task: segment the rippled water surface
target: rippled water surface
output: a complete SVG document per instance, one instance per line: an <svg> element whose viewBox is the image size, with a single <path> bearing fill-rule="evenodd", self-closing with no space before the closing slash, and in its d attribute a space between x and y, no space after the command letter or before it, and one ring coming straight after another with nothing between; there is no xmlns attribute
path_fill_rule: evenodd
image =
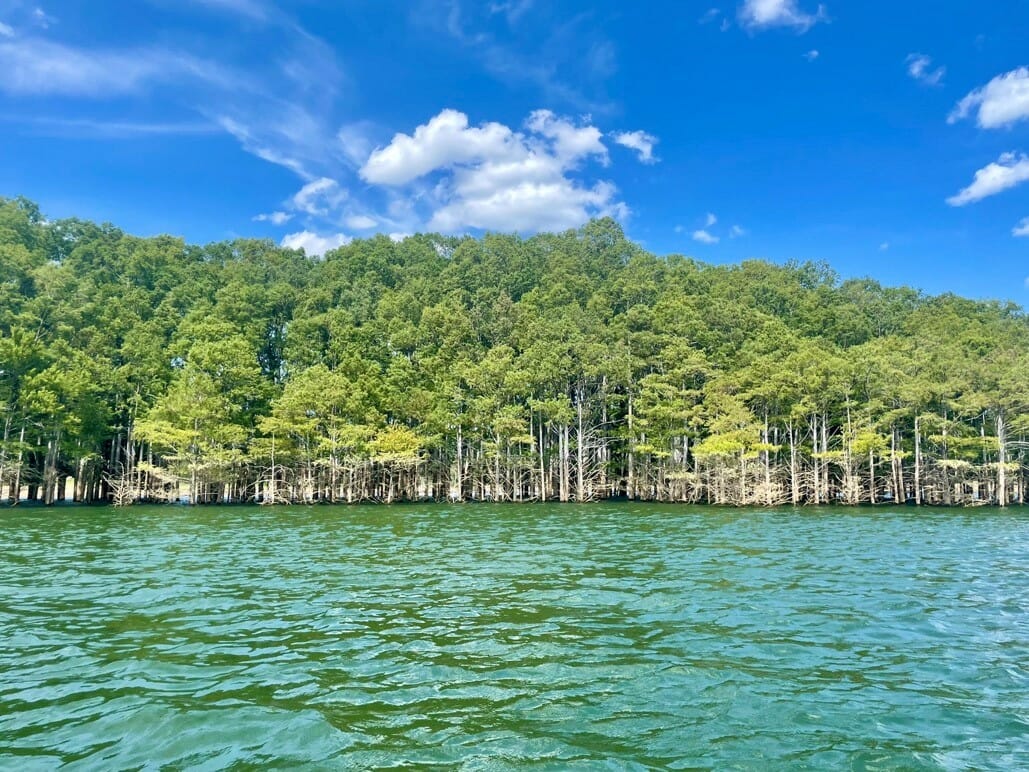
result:
<svg viewBox="0 0 1029 772"><path fill-rule="evenodd" d="M0 511L0 767L5 769L238 768L376 768L402 766L478 769L811 768L895 769L1029 768L1029 516L1020 511L725 511L652 506L468 506L455 507L30 509Z"/></svg>

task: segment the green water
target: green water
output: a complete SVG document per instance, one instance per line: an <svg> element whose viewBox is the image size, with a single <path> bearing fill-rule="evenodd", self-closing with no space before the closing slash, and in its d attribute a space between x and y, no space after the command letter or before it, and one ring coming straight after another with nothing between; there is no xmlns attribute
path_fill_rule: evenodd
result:
<svg viewBox="0 0 1029 772"><path fill-rule="evenodd" d="M591 506L438 506L267 509L165 508L0 511L0 769L308 768L353 769L408 766L475 769L816 768L892 769L1029 768L1029 516L1023 511L729 511L615 504Z"/></svg>

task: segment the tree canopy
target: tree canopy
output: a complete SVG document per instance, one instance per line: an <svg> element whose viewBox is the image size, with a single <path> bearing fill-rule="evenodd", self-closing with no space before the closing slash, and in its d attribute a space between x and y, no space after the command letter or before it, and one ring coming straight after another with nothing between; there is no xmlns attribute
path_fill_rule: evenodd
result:
<svg viewBox="0 0 1029 772"><path fill-rule="evenodd" d="M22 499L100 501L262 502L457 499L583 501L611 497L747 505L901 502L955 504L1024 502L1029 424L1029 319L1020 306L882 286L869 278L841 280L827 265L814 263L707 265L680 255L654 256L628 240L613 219L596 220L576 230L523 238L493 233L477 238L421 234L395 242L384 236L358 240L317 259L268 241L242 239L196 247L173 237L136 238L113 227L75 220L49 221L26 199L0 200L0 496L14 504Z"/></svg>

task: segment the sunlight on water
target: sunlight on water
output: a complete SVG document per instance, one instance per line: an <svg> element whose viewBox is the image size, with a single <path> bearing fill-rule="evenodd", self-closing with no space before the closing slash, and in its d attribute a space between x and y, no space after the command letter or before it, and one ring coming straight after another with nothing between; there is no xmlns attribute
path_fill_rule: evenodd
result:
<svg viewBox="0 0 1029 772"><path fill-rule="evenodd" d="M362 768L416 765L474 769L553 768L793 767L891 769L1028 768L1029 752L1029 517L1020 512L806 511L746 512L624 505L510 506L281 509L183 508L4 510L0 518L0 767L20 770L137 768L142 766Z"/></svg>

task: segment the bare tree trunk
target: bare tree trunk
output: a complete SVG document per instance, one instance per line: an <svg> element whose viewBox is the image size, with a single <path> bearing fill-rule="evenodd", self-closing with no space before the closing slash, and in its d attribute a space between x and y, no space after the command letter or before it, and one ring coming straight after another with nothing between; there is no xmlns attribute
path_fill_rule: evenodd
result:
<svg viewBox="0 0 1029 772"><path fill-rule="evenodd" d="M543 420L541 416L538 428L539 444L540 486L539 492L541 501L547 501L547 480L548 476L545 467L544 434Z"/></svg>
<svg viewBox="0 0 1029 772"><path fill-rule="evenodd" d="M915 448L914 471L914 483L915 489L914 494L916 506L922 505L922 497L921 482L922 478L921 459L921 441L919 416L916 415L914 421L914 434Z"/></svg>
<svg viewBox="0 0 1029 772"><path fill-rule="evenodd" d="M635 498L635 464L634 443L635 445L633 402L632 394L630 385L628 397L628 410L627 417L628 439L627 468L627 473L626 492L627 498L631 500Z"/></svg>
<svg viewBox="0 0 1029 772"><path fill-rule="evenodd" d="M1003 412L1002 411L997 413L996 425L998 448L997 483L997 501L999 506L1004 507L1008 505L1007 496L1006 463L1007 463L1006 429Z"/></svg>
<svg viewBox="0 0 1029 772"><path fill-rule="evenodd" d="M800 494L798 474L798 452L796 442L795 427L791 422L788 428L788 433L790 448L790 466L791 488L791 503L795 506L799 505L800 499Z"/></svg>
<svg viewBox="0 0 1029 772"><path fill-rule="evenodd" d="M812 414L811 419L812 442L813 448L812 458L813 464L813 481L814 503L817 507L821 502L821 488L819 471L818 446L818 419L817 414Z"/></svg>
<svg viewBox="0 0 1029 772"><path fill-rule="evenodd" d="M565 502L569 501L570 494L569 447L569 428L567 424L561 426L560 445L560 501Z"/></svg>
<svg viewBox="0 0 1029 772"><path fill-rule="evenodd" d="M869 500L872 505L876 504L875 462L874 457L874 450L870 449L869 454L870 473L869 476Z"/></svg>
<svg viewBox="0 0 1029 772"><path fill-rule="evenodd" d="M24 449L25 426L23 425L20 430L19 437L19 445L16 464L10 492L10 502L11 506L17 505L20 500L21 479L24 455Z"/></svg>
<svg viewBox="0 0 1029 772"><path fill-rule="evenodd" d="M577 387L577 451L576 455L577 463L576 494L576 501L581 502L585 500L584 472L585 472L585 444L583 406L584 392L582 386Z"/></svg>

